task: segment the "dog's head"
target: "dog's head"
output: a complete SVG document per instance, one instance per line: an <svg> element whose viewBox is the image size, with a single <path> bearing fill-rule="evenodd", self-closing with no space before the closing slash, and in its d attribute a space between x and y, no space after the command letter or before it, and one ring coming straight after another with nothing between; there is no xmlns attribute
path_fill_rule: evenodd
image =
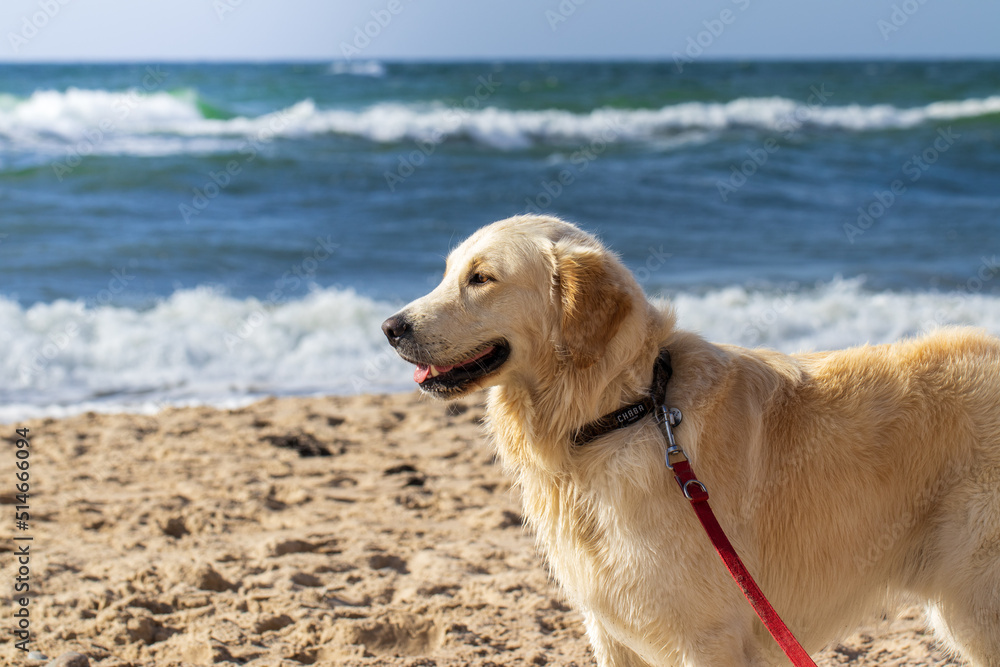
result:
<svg viewBox="0 0 1000 667"><path fill-rule="evenodd" d="M540 216L518 216L484 226L449 254L442 281L431 293L411 303L383 323L382 330L401 357L417 366L413 377L423 391L438 397L453 398L473 390L505 383L514 378L535 378L575 369L586 369L596 364L643 294L626 268L592 236L557 218Z"/></svg>

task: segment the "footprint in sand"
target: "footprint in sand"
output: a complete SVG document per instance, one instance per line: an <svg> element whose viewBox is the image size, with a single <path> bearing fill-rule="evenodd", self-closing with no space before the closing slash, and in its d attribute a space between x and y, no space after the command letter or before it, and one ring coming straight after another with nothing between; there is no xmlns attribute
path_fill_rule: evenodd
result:
<svg viewBox="0 0 1000 667"><path fill-rule="evenodd" d="M345 629L345 643L365 646L366 651L376 655L425 656L431 654L442 645L445 633L445 626L435 618L426 618L403 612L387 612L373 619L359 622Z"/></svg>

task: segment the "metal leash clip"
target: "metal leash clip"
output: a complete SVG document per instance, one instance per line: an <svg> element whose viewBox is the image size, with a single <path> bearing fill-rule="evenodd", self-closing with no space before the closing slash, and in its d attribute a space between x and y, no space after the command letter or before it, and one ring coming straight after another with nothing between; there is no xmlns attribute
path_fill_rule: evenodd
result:
<svg viewBox="0 0 1000 667"><path fill-rule="evenodd" d="M668 441L665 457L666 466L672 471L673 467L670 458L672 456L680 456L687 461L687 456L683 449L678 445L675 439L672 428L680 424L682 420L682 414L680 410L676 408L668 408L660 404L657 409L656 416L656 421L661 427Z"/></svg>

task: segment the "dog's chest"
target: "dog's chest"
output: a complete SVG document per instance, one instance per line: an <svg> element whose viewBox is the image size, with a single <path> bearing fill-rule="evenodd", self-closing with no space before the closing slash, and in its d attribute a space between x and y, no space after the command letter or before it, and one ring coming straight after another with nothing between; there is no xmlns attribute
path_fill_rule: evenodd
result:
<svg viewBox="0 0 1000 667"><path fill-rule="evenodd" d="M661 663L681 648L669 628L680 623L680 614L671 604L677 600L675 574L665 564L670 562L669 547L661 541L662 532L653 531L645 524L643 513L620 513L621 509L599 494L590 494L564 486L555 493L552 488L528 490L523 488L526 517L533 529L553 575L574 607L583 613L589 628L599 627L601 632L636 651L656 663Z"/></svg>
<svg viewBox="0 0 1000 667"><path fill-rule="evenodd" d="M667 547L664 541L664 522L661 516L656 526L656 494L634 497L630 493L600 485L582 485L571 480L535 479L525 476L521 478L525 514L554 574L574 602L586 610L603 611L618 617L655 606L658 595L655 572L661 568Z"/></svg>

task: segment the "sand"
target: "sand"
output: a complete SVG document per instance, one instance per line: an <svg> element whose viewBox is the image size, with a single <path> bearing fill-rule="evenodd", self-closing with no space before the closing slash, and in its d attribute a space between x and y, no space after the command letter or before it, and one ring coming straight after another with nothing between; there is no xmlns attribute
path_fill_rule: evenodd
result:
<svg viewBox="0 0 1000 667"><path fill-rule="evenodd" d="M207 665L553 665L586 667L594 664L579 615L567 606L521 524L518 499L483 438L481 395L449 405L409 395L270 399L236 410L204 408L169 409L154 416L90 414L0 426L5 441L13 442L15 428L28 427L31 438L31 518L28 531L14 531L14 448L8 445L0 494L8 535L31 536L30 648L53 659L75 650L100 667ZM920 612L911 608L897 620L879 622L816 657L819 665L954 665L926 634ZM0 624L0 657L6 664L32 664L14 646L12 607L16 543L9 538L0 542L3 615Z"/></svg>

